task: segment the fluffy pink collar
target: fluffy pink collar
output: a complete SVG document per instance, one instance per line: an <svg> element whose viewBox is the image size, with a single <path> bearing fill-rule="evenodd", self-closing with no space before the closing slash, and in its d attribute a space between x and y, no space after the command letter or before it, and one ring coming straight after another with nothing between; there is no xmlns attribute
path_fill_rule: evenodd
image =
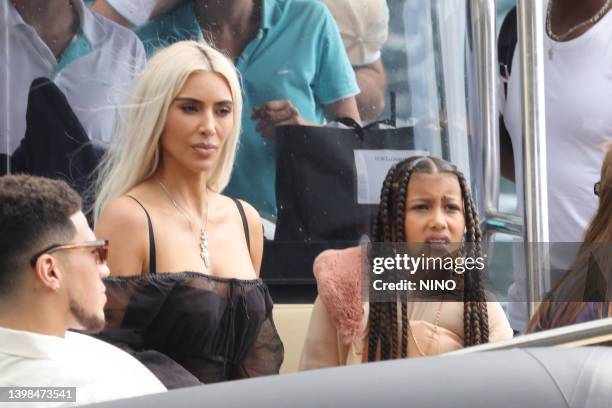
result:
<svg viewBox="0 0 612 408"><path fill-rule="evenodd" d="M364 310L361 297L362 261L361 255L362 247L352 247L347 249L337 250L327 250L320 254L315 260L313 268L317 283L319 297L326 307L329 314L332 319L343 342L348 345L359 333L362 328L364 316Z"/></svg>

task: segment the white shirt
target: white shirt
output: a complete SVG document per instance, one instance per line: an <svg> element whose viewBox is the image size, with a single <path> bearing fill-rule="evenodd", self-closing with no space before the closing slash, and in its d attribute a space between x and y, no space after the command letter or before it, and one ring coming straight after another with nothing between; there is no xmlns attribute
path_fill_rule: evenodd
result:
<svg viewBox="0 0 612 408"><path fill-rule="evenodd" d="M132 356L109 344L86 335L72 332L66 332L65 338L38 334L30 332L0 328L0 387L18 386L27 387L76 387L76 403L51 403L27 404L27 406L74 406L161 392L167 390L154 375ZM14 407L14 403L0 403L0 407Z"/></svg>
<svg viewBox="0 0 612 408"><path fill-rule="evenodd" d="M604 153L604 143L612 141L612 13L609 12L593 27L577 38L566 42L556 42L544 35L545 106L548 191L549 229L550 243L581 243L584 234L597 208L598 200L593 191L593 184L599 180ZM505 122L511 137L513 146L519 214L523 216L523 174L520 84L520 50L518 44L513 57L511 77L509 79L507 99L502 109ZM551 249L551 267L564 270L570 266L574 258L567 250L569 245ZM515 271L516 285L522 288L513 288L514 300L525 301L526 291L524 271L525 267L521 264L519 277ZM519 315L514 315L509 307L513 328L523 329L525 324L514 324ZM526 321L526 311L521 320ZM551 48L553 56L549 58ZM515 263L521 260L515 257ZM578 249L578 244L571 246Z"/></svg>
<svg viewBox="0 0 612 408"><path fill-rule="evenodd" d="M48 47L40 38L34 28L25 22L9 0L1 0L0 5L0 106L0 153L12 153L25 135L26 125L26 110L30 85L35 78L44 77L51 79L63 92L91 140L104 144L110 142L118 106L129 99L131 85L134 77L142 68L146 59L142 42L129 30L93 13L83 5L82 0L73 1L80 23L80 30L58 61Z"/></svg>

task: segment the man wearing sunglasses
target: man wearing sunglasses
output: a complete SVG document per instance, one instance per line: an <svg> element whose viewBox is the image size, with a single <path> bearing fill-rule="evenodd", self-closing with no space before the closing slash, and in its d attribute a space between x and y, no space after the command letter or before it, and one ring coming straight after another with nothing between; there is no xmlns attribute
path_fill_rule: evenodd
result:
<svg viewBox="0 0 612 408"><path fill-rule="evenodd" d="M164 391L164 387L145 367L126 353L108 344L83 334L66 331L71 328L86 332L96 332L104 327L105 287L101 279L109 274L106 262L108 241L97 240L81 210L81 198L65 182L29 176L0 176L0 387L75 387L76 404L85 404Z"/></svg>

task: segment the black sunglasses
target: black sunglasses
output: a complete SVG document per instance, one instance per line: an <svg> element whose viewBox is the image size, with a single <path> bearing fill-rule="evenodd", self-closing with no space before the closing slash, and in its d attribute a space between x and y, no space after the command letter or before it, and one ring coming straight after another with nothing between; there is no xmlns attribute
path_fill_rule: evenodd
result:
<svg viewBox="0 0 612 408"><path fill-rule="evenodd" d="M600 192L600 184L601 182L599 181L594 184L594 194L598 196L599 196Z"/></svg>
<svg viewBox="0 0 612 408"><path fill-rule="evenodd" d="M51 254L54 252L66 250L85 249L91 249L96 252L97 264L105 264L108 256L108 250L109 240L97 240L95 241L90 241L81 243L61 244L54 244L33 255L30 261L32 266L34 267L38 258L44 254Z"/></svg>

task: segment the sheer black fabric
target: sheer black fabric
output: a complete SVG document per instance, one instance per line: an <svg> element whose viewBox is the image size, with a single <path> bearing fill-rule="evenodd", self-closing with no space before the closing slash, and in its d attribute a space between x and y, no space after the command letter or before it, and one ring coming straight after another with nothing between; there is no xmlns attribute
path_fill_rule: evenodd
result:
<svg viewBox="0 0 612 408"><path fill-rule="evenodd" d="M125 277L110 277L105 280L108 300L105 309L107 322L106 327L99 337L129 351L152 371L169 388L259 376L278 373L283 357L283 346L272 320L272 301L266 286L260 279L246 280L219 278L191 272L162 273Z"/></svg>

